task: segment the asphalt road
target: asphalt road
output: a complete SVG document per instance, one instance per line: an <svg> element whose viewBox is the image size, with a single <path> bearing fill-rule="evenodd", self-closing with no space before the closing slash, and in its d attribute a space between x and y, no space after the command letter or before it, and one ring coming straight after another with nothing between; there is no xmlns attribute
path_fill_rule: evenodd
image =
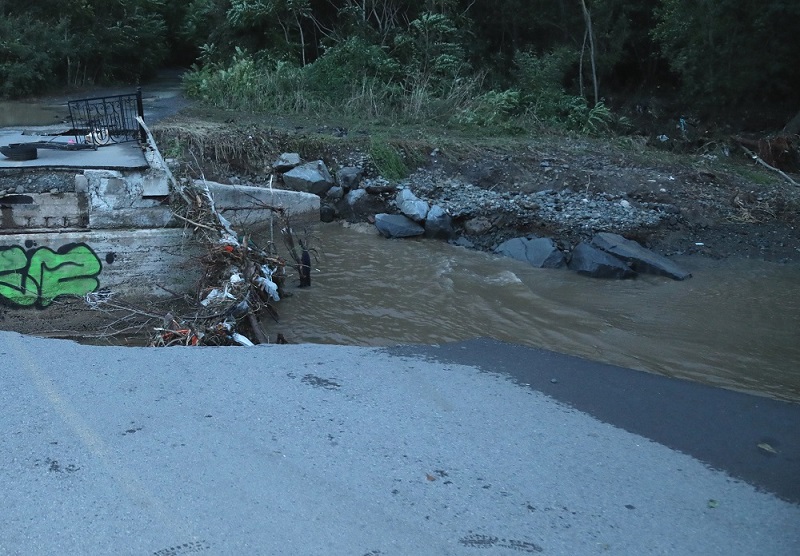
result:
<svg viewBox="0 0 800 556"><path fill-rule="evenodd" d="M3 429L0 439L0 554L264 555L493 555L529 553L557 554L800 555L800 507L797 502L799 406L663 378L651 382L649 375L536 350L481 340L440 347L369 348L309 345L165 349L93 347L2 332L0 336L0 413ZM708 403L709 410L697 413L687 408ZM726 451L730 442L743 444L742 450ZM732 434L726 427L745 427Z"/></svg>

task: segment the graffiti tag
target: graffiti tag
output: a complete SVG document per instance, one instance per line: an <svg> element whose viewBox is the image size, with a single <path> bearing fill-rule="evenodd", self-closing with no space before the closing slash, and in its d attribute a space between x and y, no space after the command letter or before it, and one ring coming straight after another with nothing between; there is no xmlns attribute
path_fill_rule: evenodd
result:
<svg viewBox="0 0 800 556"><path fill-rule="evenodd" d="M97 289L99 285L98 277L102 268L101 262L92 249L83 243L72 243L60 247L56 252L46 246L27 250L19 246L0 246L0 302L15 307L34 307L42 309L50 305L58 296L82 296Z"/></svg>

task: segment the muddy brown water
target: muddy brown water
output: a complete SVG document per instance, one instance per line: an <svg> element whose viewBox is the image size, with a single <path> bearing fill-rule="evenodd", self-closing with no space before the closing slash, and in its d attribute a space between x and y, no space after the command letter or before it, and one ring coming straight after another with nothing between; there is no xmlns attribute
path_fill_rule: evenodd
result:
<svg viewBox="0 0 800 556"><path fill-rule="evenodd" d="M294 295L278 303L282 322L269 324L269 333L281 332L292 342L379 346L414 343L435 344L483 336L543 348L614 364L800 402L800 265L783 265L743 259L711 260L692 256L676 260L695 275L685 283L651 276L627 281L590 280L570 272L534 269L518 261L426 240L386 240L376 235L372 226L343 227L337 224L321 224L314 230L320 255L310 289L289 288ZM66 104L0 103L0 126L43 125L62 121L67 118ZM180 79L170 74L148 87L145 108L156 117L174 112L184 103L175 101Z"/></svg>
<svg viewBox="0 0 800 556"><path fill-rule="evenodd" d="M800 402L800 266L739 259L716 261L695 256L675 259L695 276L683 282L653 276L624 281L589 279L568 271L535 269L517 261L429 240L386 240L375 234L372 226L343 227L337 224L322 224L315 230L315 244L320 251L311 288L296 288L296 279L288 284L293 295L280 302L281 323L269 325L294 342L379 346L412 343L435 344L483 336L547 349L632 368Z"/></svg>

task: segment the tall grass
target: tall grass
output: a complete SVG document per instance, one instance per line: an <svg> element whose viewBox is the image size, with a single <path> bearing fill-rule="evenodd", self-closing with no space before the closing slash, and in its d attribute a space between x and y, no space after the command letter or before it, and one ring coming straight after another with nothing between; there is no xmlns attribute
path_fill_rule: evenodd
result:
<svg viewBox="0 0 800 556"><path fill-rule="evenodd" d="M183 78L188 95L212 106L256 113L278 113L308 117L328 117L332 115L349 119L375 123L428 124L517 132L524 129L544 125L564 128L587 134L598 134L606 131L613 116L604 105L589 108L584 98L566 94L558 83L546 79L559 79L559 73L551 68L557 64L549 60L536 64L527 59L520 67L524 74L519 82L526 86L526 90L485 91L483 75L455 75L447 81L423 72L404 75L389 71L372 71L361 62L358 67L348 68L341 56L335 59L342 67L332 68L332 57L301 67L282 62L258 61L240 51L228 65L211 64L201 68L196 67Z"/></svg>

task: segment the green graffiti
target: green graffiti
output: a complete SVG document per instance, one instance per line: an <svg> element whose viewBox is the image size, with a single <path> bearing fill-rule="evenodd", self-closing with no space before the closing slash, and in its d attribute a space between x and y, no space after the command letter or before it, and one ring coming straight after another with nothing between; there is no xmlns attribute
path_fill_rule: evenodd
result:
<svg viewBox="0 0 800 556"><path fill-rule="evenodd" d="M0 302L17 307L29 307L44 308L48 306L59 296L82 296L99 288L98 276L102 268L101 262L92 249L83 243L71 243L54 251L46 246L27 250L19 246L0 247Z"/></svg>

